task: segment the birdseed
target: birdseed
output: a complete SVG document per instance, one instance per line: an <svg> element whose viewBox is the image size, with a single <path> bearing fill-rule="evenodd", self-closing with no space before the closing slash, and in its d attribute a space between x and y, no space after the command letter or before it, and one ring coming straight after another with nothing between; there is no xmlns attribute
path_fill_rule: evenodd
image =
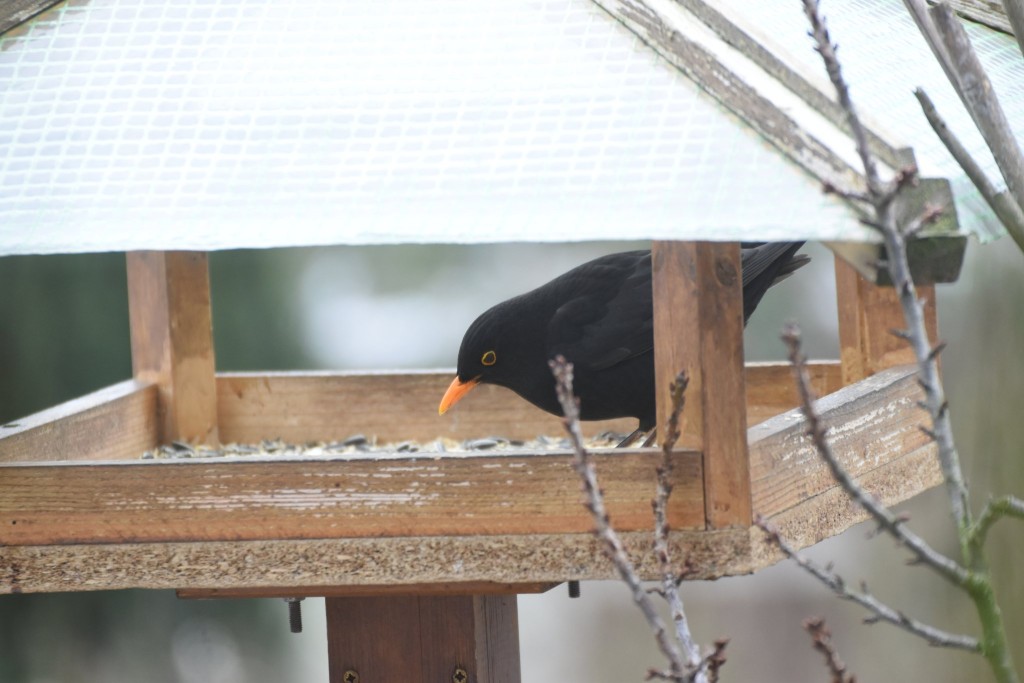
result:
<svg viewBox="0 0 1024 683"><path fill-rule="evenodd" d="M176 441L142 453L141 459L175 459L266 456L272 457L335 456L380 453L425 453L430 454L460 452L535 451L567 450L571 448L570 440L566 437L558 438L542 435L530 440L511 439L499 436L489 436L461 441L445 438L440 438L423 443L407 440L396 443L378 443L375 437L357 434L342 440L301 444L292 444L279 440L265 440L255 444L232 443L213 446ZM587 449L614 448L626 435L613 432L605 432L586 440Z"/></svg>

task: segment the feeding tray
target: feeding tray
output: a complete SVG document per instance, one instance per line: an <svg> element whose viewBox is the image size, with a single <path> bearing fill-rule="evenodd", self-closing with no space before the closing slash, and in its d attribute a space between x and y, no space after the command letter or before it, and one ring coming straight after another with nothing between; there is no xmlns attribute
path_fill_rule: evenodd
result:
<svg viewBox="0 0 1024 683"><path fill-rule="evenodd" d="M386 442L470 439L495 434L515 441L563 434L562 423L501 388L486 385L444 418L436 415L436 402L450 381L451 372L287 373L214 373L205 254L148 252L129 255L130 304L135 378L0 428L0 590L5 593L133 588L174 588L191 595L309 595L530 592L567 580L612 578L615 574L595 541L568 450L531 449L526 445L484 451L327 453L144 460L143 453L176 439L247 444L273 439L295 444L340 441L358 432ZM803 547L840 532L865 517L835 483L807 437L787 364L757 362L731 373L743 324L730 316L738 293L714 280L739 252L718 244L655 243L655 297L695 316L689 321L655 315L659 386L668 364L692 369L683 446L673 453L675 486L669 505L670 540L696 580L753 572L780 559L751 524L752 513L764 514L795 544ZM897 314L895 296L838 264L842 359L809 365L836 455L853 475L889 505L940 482L930 440L919 429L918 388L907 349L888 333ZM596 449L596 461L611 517L650 579L657 573L649 548L657 449ZM672 346L674 325L716 331L704 340ZM632 420L584 423L587 434L633 429ZM704 276L702 297L684 301ZM689 274L683 266L689 257L702 264Z"/></svg>

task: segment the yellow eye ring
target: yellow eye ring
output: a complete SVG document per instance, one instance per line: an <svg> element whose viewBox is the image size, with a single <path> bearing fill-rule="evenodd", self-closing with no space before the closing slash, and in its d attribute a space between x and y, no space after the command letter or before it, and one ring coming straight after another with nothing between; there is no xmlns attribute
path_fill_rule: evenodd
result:
<svg viewBox="0 0 1024 683"><path fill-rule="evenodd" d="M481 363L485 366L493 366L496 362L496 355L493 350L489 350L484 353L481 358Z"/></svg>

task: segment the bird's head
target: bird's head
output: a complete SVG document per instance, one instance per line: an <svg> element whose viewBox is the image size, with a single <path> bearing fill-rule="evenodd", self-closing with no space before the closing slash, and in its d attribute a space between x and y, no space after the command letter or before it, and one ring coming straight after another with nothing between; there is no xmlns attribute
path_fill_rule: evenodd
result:
<svg viewBox="0 0 1024 683"><path fill-rule="evenodd" d="M519 345L516 340L518 333L507 305L509 301L496 306L479 316L469 328L465 334L460 347L457 364L457 373L443 397L439 406L439 414L443 414L479 383L494 384L511 387L515 377L516 357L520 355Z"/></svg>

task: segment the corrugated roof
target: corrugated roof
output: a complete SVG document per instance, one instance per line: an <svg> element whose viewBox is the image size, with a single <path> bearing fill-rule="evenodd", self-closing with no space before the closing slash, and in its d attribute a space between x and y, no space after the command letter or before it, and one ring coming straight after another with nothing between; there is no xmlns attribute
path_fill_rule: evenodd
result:
<svg viewBox="0 0 1024 683"><path fill-rule="evenodd" d="M135 0L81 0L63 4L0 38L0 254L414 242L572 241L598 239L876 239L842 202L821 193L819 183L595 4L584 0L541 0L530 2L339 3L329 0L252 3L241 0L176 0L154 4ZM860 96L852 39L840 54L851 57L851 77ZM755 22L775 34L776 28L757 16ZM841 40L840 16L830 22Z"/></svg>

